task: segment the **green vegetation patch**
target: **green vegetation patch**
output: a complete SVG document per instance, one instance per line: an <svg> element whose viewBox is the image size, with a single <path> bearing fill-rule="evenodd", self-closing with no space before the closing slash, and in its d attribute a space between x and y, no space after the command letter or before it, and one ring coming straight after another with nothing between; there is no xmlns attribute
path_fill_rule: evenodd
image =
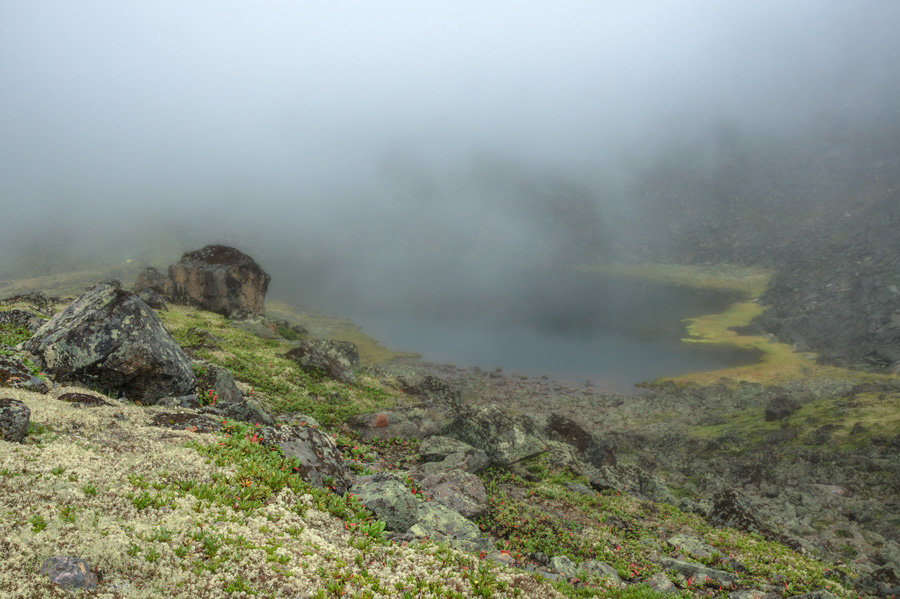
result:
<svg viewBox="0 0 900 599"><path fill-rule="evenodd" d="M584 265L575 268L580 271L636 277L659 282L705 289L734 292L753 298L762 294L767 288L773 273L769 270L732 264L702 264L698 265L650 263L640 264L614 264Z"/></svg>
<svg viewBox="0 0 900 599"><path fill-rule="evenodd" d="M278 338L262 338L234 326L223 316L182 306L171 306L169 310L160 312L160 316L178 343L198 356L229 370L235 378L249 386L247 393L263 402L275 413L302 413L313 417L324 426L335 426L356 414L380 410L395 405L400 397L399 392L364 374L359 375L357 383L350 385L328 379L320 374L307 372L283 355L292 347L291 342Z"/></svg>

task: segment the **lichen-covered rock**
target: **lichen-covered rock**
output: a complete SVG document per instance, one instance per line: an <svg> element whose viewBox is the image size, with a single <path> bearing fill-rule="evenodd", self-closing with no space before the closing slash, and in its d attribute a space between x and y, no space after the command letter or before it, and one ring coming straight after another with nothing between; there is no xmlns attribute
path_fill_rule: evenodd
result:
<svg viewBox="0 0 900 599"><path fill-rule="evenodd" d="M33 333L39 329L45 321L45 319L25 310L17 309L0 311L0 325L7 325L20 326Z"/></svg>
<svg viewBox="0 0 900 599"><path fill-rule="evenodd" d="M414 469L409 474L418 484L425 496L432 501L445 505L466 518L474 518L484 513L487 509L488 499L484 484L479 477L474 474L458 469L454 469L426 474Z"/></svg>
<svg viewBox="0 0 900 599"><path fill-rule="evenodd" d="M71 556L53 556L46 559L43 563L40 570L51 582L69 590L84 588L90 590L96 589L98 584L98 577L91 567L90 564L79 558Z"/></svg>
<svg viewBox="0 0 900 599"><path fill-rule="evenodd" d="M165 291L175 301L192 304L204 309L233 318L242 318L263 314L265 297L271 277L250 257L234 248L220 245L210 245L198 250L185 253L179 262L169 267Z"/></svg>
<svg viewBox="0 0 900 599"><path fill-rule="evenodd" d="M355 381L355 369L359 367L359 356L357 347L349 342L330 339L305 339L300 342L298 346L287 352L286 357L294 361L302 368L309 371L321 371L331 378L342 382L349 383Z"/></svg>
<svg viewBox="0 0 900 599"><path fill-rule="evenodd" d="M696 559L706 559L711 558L717 552L713 547L705 543L698 538L682 534L676 534L665 541L671 546L682 551L687 555Z"/></svg>
<svg viewBox="0 0 900 599"><path fill-rule="evenodd" d="M391 531L400 532L405 532L417 522L419 508L422 502L413 495L409 487L395 473L378 473L373 475L357 477L349 491L354 495L381 520L385 522L386 528Z"/></svg>
<svg viewBox="0 0 900 599"><path fill-rule="evenodd" d="M601 467L592 472L589 481L593 488L600 491L611 489L639 495L656 502L662 502L677 506L677 501L667 486L658 479L640 468L629 466L616 465Z"/></svg>
<svg viewBox="0 0 900 599"><path fill-rule="evenodd" d="M194 391L196 381L188 359L151 308L138 297L114 283L101 283L82 295L40 328L22 347L33 354L37 365L57 380L81 382L146 404L156 403L161 397L183 395Z"/></svg>
<svg viewBox="0 0 900 599"><path fill-rule="evenodd" d="M446 428L443 434L465 442L484 451L492 465L507 466L545 451L545 446L522 418L512 416L494 405L460 413L454 419Z"/></svg>
<svg viewBox="0 0 900 599"><path fill-rule="evenodd" d="M49 389L48 383L39 377L33 376L30 370L21 358L14 356L0 355L0 387L7 387L23 389L39 393L47 393Z"/></svg>
<svg viewBox="0 0 900 599"><path fill-rule="evenodd" d="M434 435L423 440L420 445L419 452L422 463L418 469L423 472L430 473L443 472L458 469L471 473L476 473L489 466L489 461L485 452L459 440L440 435Z"/></svg>
<svg viewBox="0 0 900 599"><path fill-rule="evenodd" d="M416 537L445 542L463 551L487 551L493 548L490 541L482 535L478 526L454 510L440 503L419 502L416 521L409 529L409 533Z"/></svg>
<svg viewBox="0 0 900 599"><path fill-rule="evenodd" d="M612 566L606 563L595 560L586 560L579 565L579 569L590 575L610 579L618 583L622 582L617 570Z"/></svg>
<svg viewBox="0 0 900 599"><path fill-rule="evenodd" d="M317 486L331 489L340 495L346 492L352 482L352 475L345 467L343 458L334 441L332 436L310 426L295 426L286 425L262 427L256 432L260 442L268 446L280 448L286 457L295 458L300 462L298 474L305 480Z"/></svg>
<svg viewBox="0 0 900 599"><path fill-rule="evenodd" d="M27 433L30 421L30 410L23 402L9 398L0 398L0 440L11 442L21 442Z"/></svg>
<svg viewBox="0 0 900 599"><path fill-rule="evenodd" d="M576 578L578 573L576 566L568 557L561 555L551 557L550 562L550 567L567 579Z"/></svg>
<svg viewBox="0 0 900 599"><path fill-rule="evenodd" d="M697 587L708 586L717 586L724 589L730 589L736 580L736 576L728 572L711 568L700 564L664 557L660 559L660 564L664 569L673 570L685 577L690 582L691 586Z"/></svg>

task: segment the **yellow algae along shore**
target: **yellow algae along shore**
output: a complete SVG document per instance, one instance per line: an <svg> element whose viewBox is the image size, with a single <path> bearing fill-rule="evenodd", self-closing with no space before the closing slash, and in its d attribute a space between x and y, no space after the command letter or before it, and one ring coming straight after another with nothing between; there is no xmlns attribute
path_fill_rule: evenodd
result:
<svg viewBox="0 0 900 599"><path fill-rule="evenodd" d="M816 353L798 352L790 345L778 342L770 336L744 335L734 330L747 325L766 309L759 303L759 298L768 287L773 273L768 270L732 264L693 265L649 263L645 264L617 264L578 266L578 271L629 276L678 285L734 293L739 299L720 314L711 314L685 320L688 336L682 340L686 343L733 347L756 352L761 356L756 363L724 369L693 373L654 381L670 380L680 384L691 383L708 384L724 379L772 384L814 376L827 376L833 378L860 377L862 373L851 374L846 369L816 364Z"/></svg>

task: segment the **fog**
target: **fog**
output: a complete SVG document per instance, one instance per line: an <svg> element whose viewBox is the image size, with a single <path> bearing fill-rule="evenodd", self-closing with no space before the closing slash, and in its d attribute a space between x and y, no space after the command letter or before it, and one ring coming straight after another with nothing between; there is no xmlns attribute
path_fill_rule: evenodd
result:
<svg viewBox="0 0 900 599"><path fill-rule="evenodd" d="M4 224L0 242L0 277L36 269L48 272L86 260L155 262L210 242L230 243L254 255L275 277L272 291L315 303L342 294L390 300L392 291L501 284L497 274L508 264L553 264L621 258L648 240L660 247L660 230L644 220L694 201L702 207L712 173L722 172L723 157L744 156L742 167L761 180L723 182L741 186L744 201L834 201L835 193L809 193L845 179L882 173L896 165L900 76L900 4L892 0L757 2L681 1L432 2L398 0L357 3L311 2L0 2L0 199ZM651 182L675 173L663 186Z"/></svg>

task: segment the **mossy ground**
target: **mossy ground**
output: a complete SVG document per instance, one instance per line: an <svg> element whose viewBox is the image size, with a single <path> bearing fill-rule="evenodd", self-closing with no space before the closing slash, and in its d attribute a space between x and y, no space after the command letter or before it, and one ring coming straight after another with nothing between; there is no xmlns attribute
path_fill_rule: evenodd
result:
<svg viewBox="0 0 900 599"><path fill-rule="evenodd" d="M398 391L375 378L361 372L356 383L347 386L318 374L305 371L284 355L292 346L291 341L282 338L273 330L266 339L236 326L223 316L184 306L171 305L168 310L158 313L176 340L195 356L208 360L231 371L235 377L247 386L247 393L251 393L276 414L299 413L314 417L323 425L334 426L356 414L375 411L395 405L400 398Z"/></svg>

